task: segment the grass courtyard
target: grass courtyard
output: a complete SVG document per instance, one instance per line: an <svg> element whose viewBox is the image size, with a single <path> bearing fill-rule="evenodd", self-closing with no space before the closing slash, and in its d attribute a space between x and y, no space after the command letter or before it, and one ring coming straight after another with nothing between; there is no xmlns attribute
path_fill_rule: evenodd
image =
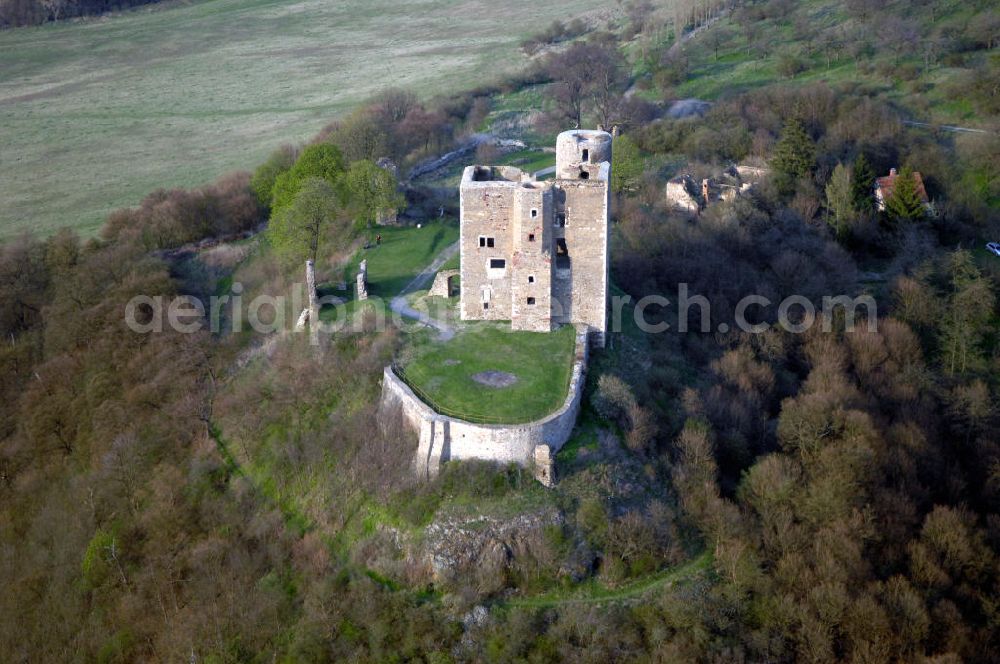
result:
<svg viewBox="0 0 1000 664"><path fill-rule="evenodd" d="M366 249L362 249L352 257L345 270L347 292L331 290L328 283L320 290L347 300L341 307L325 306L319 315L324 322L331 323L342 317L348 320L353 319L358 311L368 309L386 315L390 300L406 286L447 247L458 239L459 231L456 224L447 222L435 222L419 228L413 227L380 227L372 230L372 238L377 232L382 234L382 245ZM370 299L363 302L356 299L356 277L361 260L368 260L368 287Z"/></svg>
<svg viewBox="0 0 1000 664"><path fill-rule="evenodd" d="M377 227L371 231L372 238L379 232L382 236L381 246L364 249L354 256L349 264L347 273L352 279L356 276L360 262L367 259L369 295L387 300L397 295L446 248L459 239L459 228L455 222L433 222L418 229L414 226L400 227ZM354 287L353 282L348 285Z"/></svg>
<svg viewBox="0 0 1000 664"><path fill-rule="evenodd" d="M448 342L435 342L429 334L413 335L401 358L404 379L439 412L466 420L490 423L519 423L533 421L551 413L561 406L566 397L574 354L575 329L568 325L550 333L512 332L507 323L482 323L470 324ZM502 372L516 377L514 384L503 387L492 387L476 381L473 377L484 372Z"/></svg>

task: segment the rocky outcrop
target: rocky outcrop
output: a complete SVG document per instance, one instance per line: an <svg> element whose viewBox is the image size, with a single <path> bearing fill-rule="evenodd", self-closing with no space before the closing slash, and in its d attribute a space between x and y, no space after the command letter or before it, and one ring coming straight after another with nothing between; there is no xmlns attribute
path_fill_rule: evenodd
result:
<svg viewBox="0 0 1000 664"><path fill-rule="evenodd" d="M447 584L473 580L479 588L488 592L494 584L500 589L510 571L516 566L522 567L549 558L549 552L545 532L548 527L563 527L564 517L555 507L538 512L518 515L507 520L485 515L463 519L449 519L431 524L425 531L425 544L435 581Z"/></svg>
<svg viewBox="0 0 1000 664"><path fill-rule="evenodd" d="M683 175L674 178L667 182L665 189L666 200L668 208L690 214L698 214L700 207L697 197L696 186L693 179L688 175Z"/></svg>

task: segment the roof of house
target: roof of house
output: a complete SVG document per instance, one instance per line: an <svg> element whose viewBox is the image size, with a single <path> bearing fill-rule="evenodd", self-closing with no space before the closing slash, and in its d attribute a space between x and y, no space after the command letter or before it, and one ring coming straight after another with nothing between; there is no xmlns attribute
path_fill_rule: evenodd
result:
<svg viewBox="0 0 1000 664"><path fill-rule="evenodd" d="M892 196L894 187L898 174L896 169L892 168L888 176L881 177L876 179L876 188L881 191L883 199L887 199ZM913 176L917 186L917 192L923 202L928 203L930 201L925 189L921 174L918 172L914 171Z"/></svg>

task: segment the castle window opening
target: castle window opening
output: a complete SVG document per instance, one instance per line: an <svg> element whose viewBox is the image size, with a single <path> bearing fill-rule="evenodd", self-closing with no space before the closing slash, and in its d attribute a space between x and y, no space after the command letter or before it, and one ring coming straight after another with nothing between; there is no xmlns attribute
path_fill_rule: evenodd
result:
<svg viewBox="0 0 1000 664"><path fill-rule="evenodd" d="M527 300L527 304L530 305L535 305L536 301L537 300L533 297L528 297Z"/></svg>
<svg viewBox="0 0 1000 664"><path fill-rule="evenodd" d="M580 174L580 179L584 180L588 180L590 175L588 171L583 170Z"/></svg>
<svg viewBox="0 0 1000 664"><path fill-rule="evenodd" d="M501 279L506 277L506 260L504 259L493 258L489 260L487 274L488 279Z"/></svg>
<svg viewBox="0 0 1000 664"><path fill-rule="evenodd" d="M528 283L531 284L535 282L535 278L533 275L529 275L528 278Z"/></svg>
<svg viewBox="0 0 1000 664"><path fill-rule="evenodd" d="M570 258L565 238L558 238L556 241L556 267L565 269L570 267Z"/></svg>
<svg viewBox="0 0 1000 664"><path fill-rule="evenodd" d="M582 151L582 160L586 162L587 161L589 161L589 149L584 148Z"/></svg>
<svg viewBox="0 0 1000 664"><path fill-rule="evenodd" d="M483 236L479 236L479 246L482 248L494 248L495 244L495 238Z"/></svg>
<svg viewBox="0 0 1000 664"><path fill-rule="evenodd" d="M532 209L531 212L531 216L532 218L536 218L538 215L538 210L536 209Z"/></svg>
<svg viewBox="0 0 1000 664"><path fill-rule="evenodd" d="M535 234L529 234L528 239L530 242L534 242L535 240Z"/></svg>

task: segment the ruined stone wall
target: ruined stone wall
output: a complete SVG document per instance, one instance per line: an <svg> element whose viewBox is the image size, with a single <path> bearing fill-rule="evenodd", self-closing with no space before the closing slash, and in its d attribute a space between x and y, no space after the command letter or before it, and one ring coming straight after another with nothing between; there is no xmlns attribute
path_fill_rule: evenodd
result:
<svg viewBox="0 0 1000 664"><path fill-rule="evenodd" d="M569 276L571 293L570 316L572 322L587 324L594 332L594 342L603 347L607 324L607 304L609 277L609 228L610 192L607 179L591 180L560 181L556 184L565 194L565 208L566 220L564 236L569 259Z"/></svg>
<svg viewBox="0 0 1000 664"><path fill-rule="evenodd" d="M592 328L594 342L603 347L607 324L609 270L611 135L601 131L571 131L560 134L556 142L557 178L554 182L537 182L516 168L471 166L464 170L461 186L461 227L460 234L462 283L460 308L462 320L510 320L514 330L549 331L557 324L584 323ZM503 261L503 269L491 268L491 261Z"/></svg>
<svg viewBox="0 0 1000 664"><path fill-rule="evenodd" d="M562 132L558 135L556 149L556 180L565 179L572 180L581 179L581 173L586 172L591 180L595 177L601 163L612 161L612 136L604 131L582 130Z"/></svg>
<svg viewBox="0 0 1000 664"><path fill-rule="evenodd" d="M515 203L516 182L505 179L493 169L470 167L465 171L460 189L460 207L461 211L460 242L461 285L460 310L462 320L511 320L511 298L510 265L514 247L514 230L512 226L511 210ZM504 270L490 269L491 260L504 260ZM514 169L502 171L502 175L520 179L520 171ZM491 239L493 246L481 246L480 238ZM501 179L478 180L477 177L500 177Z"/></svg>
<svg viewBox="0 0 1000 664"><path fill-rule="evenodd" d="M456 269L450 269L446 270L442 270L436 273L433 283L428 293L429 296L434 296L446 298L452 297L453 291L453 287L458 283L460 271Z"/></svg>
<svg viewBox="0 0 1000 664"><path fill-rule="evenodd" d="M697 214L700 210L700 206L698 200L692 192L695 188L695 184L692 178L688 175L682 175L667 182L665 189L665 195L668 208L690 214Z"/></svg>
<svg viewBox="0 0 1000 664"><path fill-rule="evenodd" d="M516 206L512 211L515 231L514 239L515 249L512 259L511 282L512 303L511 308L512 330L547 332L552 330L551 254L553 207L551 187L547 184L531 182L521 183L515 196Z"/></svg>
<svg viewBox="0 0 1000 664"><path fill-rule="evenodd" d="M452 460L480 459L527 466L533 463L536 446L546 445L553 456L571 436L579 411L583 392L588 355L587 330L581 325L577 331L575 357L567 396L561 408L547 417L526 424L510 425L495 425L475 424L438 414L416 396L412 390L388 366L384 370L379 418L384 421L390 421L396 412L400 412L409 426L418 436L418 448L414 462L414 471L422 477L432 477L437 474L441 462Z"/></svg>

